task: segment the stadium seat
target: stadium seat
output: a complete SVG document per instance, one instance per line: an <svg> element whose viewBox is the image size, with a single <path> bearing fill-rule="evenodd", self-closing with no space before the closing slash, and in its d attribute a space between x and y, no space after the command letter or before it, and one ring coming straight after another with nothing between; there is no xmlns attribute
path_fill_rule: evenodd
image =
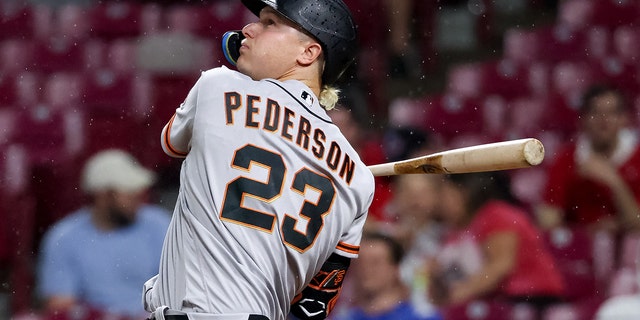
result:
<svg viewBox="0 0 640 320"><path fill-rule="evenodd" d="M86 39L89 35L90 28L91 24L90 17L87 13L87 9L85 7L71 3L64 5L56 10L56 18L54 18L53 35L73 39Z"/></svg>
<svg viewBox="0 0 640 320"><path fill-rule="evenodd" d="M593 14L590 21L587 22L594 25L601 25L611 29L624 25L632 25L640 22L640 5L637 1L619 0L594 0L594 5Z"/></svg>
<svg viewBox="0 0 640 320"><path fill-rule="evenodd" d="M33 72L8 73L0 73L0 92L3 92L0 96L0 106L5 107L19 105L29 105L34 103L40 99L41 95L42 77L40 74Z"/></svg>
<svg viewBox="0 0 640 320"><path fill-rule="evenodd" d="M612 32L607 28L600 26L591 26L586 31L586 36L587 40L584 48L586 57L588 59L594 60L601 59L608 56L612 54L613 49L612 38Z"/></svg>
<svg viewBox="0 0 640 320"><path fill-rule="evenodd" d="M77 73L69 72L59 72L55 73L49 74L44 81L43 95L42 102L53 107L55 109L63 109L74 108L78 109L78 106L81 100L81 93L80 89L81 85L80 81L80 77Z"/></svg>
<svg viewBox="0 0 640 320"><path fill-rule="evenodd" d="M540 60L552 63L559 63L563 61L569 61L586 58L588 53L584 49L588 47L588 31L586 28L574 29L562 24L555 24L534 29L535 39L539 48L541 55L539 56Z"/></svg>
<svg viewBox="0 0 640 320"><path fill-rule="evenodd" d="M566 288L565 296L568 302L574 302L589 298L596 294L596 279L594 275L595 271L593 252L593 241L588 233L584 230L577 227L560 227L544 232L544 239L554 258L565 280Z"/></svg>
<svg viewBox="0 0 640 320"><path fill-rule="evenodd" d="M509 139L516 139L528 137L537 137L539 132L548 128L545 123L546 118L552 111L547 105L545 100L537 97L523 96L509 102L506 119L505 134Z"/></svg>
<svg viewBox="0 0 640 320"><path fill-rule="evenodd" d="M456 136L468 133L481 132L483 123L482 119L481 100L467 99L451 94L438 95L430 96L423 99L423 107L427 110L426 121L423 125L423 129L428 133L442 138L445 143L447 143Z"/></svg>
<svg viewBox="0 0 640 320"><path fill-rule="evenodd" d="M0 42L0 70L3 73L11 73L23 71L31 68L34 56L34 42L26 39L6 39Z"/></svg>
<svg viewBox="0 0 640 320"><path fill-rule="evenodd" d="M622 239L621 248L618 267L633 269L635 270L640 268L640 234L636 233L626 233Z"/></svg>
<svg viewBox="0 0 640 320"><path fill-rule="evenodd" d="M558 3L558 11L556 21L556 25L560 25L571 30L579 30L587 27L592 21L595 14L595 0L566 0Z"/></svg>
<svg viewBox="0 0 640 320"><path fill-rule="evenodd" d="M508 118L507 100L503 97L499 95L494 95L488 94L485 98L481 106L482 111L483 133L495 140L500 140L504 138L507 120Z"/></svg>
<svg viewBox="0 0 640 320"><path fill-rule="evenodd" d="M32 255L34 244L35 199L30 193L31 174L27 151L21 144L10 141L5 144L3 140L0 145L3 151L3 156L0 162L0 207L0 218L4 221L0 225L0 264L4 267L0 268L0 277L6 281L7 289L10 294L10 307L12 311L24 310L30 307L31 299L31 291L33 287L33 278L32 273L35 260ZM7 115L5 109L0 116L4 122Z"/></svg>
<svg viewBox="0 0 640 320"><path fill-rule="evenodd" d="M145 18L153 21L152 17L148 17L143 14L145 8L143 4L130 1L104 1L90 8L88 15L91 22L90 31L91 36L103 39L112 40L116 38L125 37L133 38L142 35L146 32L145 28L149 28L154 27L146 25Z"/></svg>
<svg viewBox="0 0 640 320"><path fill-rule="evenodd" d="M221 0L202 5L191 5L192 9L191 14L188 18L195 22L192 31L195 35L208 39L217 43L221 41L223 35L226 31L233 30L240 30L247 24L258 19L238 1L228 0Z"/></svg>
<svg viewBox="0 0 640 320"><path fill-rule="evenodd" d="M0 4L0 39L9 38L20 38L22 39L34 37L35 23L34 24L35 14L32 6L26 5L19 1L8 1L10 2Z"/></svg>
<svg viewBox="0 0 640 320"><path fill-rule="evenodd" d="M505 303L501 303L497 301L485 300L476 300L468 303L445 307L441 311L443 319L452 320L509 320L513 319L511 312L511 305Z"/></svg>
<svg viewBox="0 0 640 320"><path fill-rule="evenodd" d="M561 304L552 306L547 309L543 315L542 320L581 320L587 318L583 318L578 307L570 303Z"/></svg>
<svg viewBox="0 0 640 320"><path fill-rule="evenodd" d="M458 64L451 67L447 74L446 92L463 98L476 98L480 95L483 88L484 64L482 63L466 63L464 64Z"/></svg>
<svg viewBox="0 0 640 320"><path fill-rule="evenodd" d="M546 183L546 170L542 167L536 167L519 170L512 170L510 173L511 189L515 197L523 203L527 208L532 208L537 204L541 203L541 195Z"/></svg>
<svg viewBox="0 0 640 320"><path fill-rule="evenodd" d="M530 64L524 63L518 63L517 61L509 59L499 59L486 61L481 64L482 72L482 76L480 80L481 88L481 92L485 95L498 95L506 99L513 99L517 97L530 94L530 79L529 68Z"/></svg>
<svg viewBox="0 0 640 320"><path fill-rule="evenodd" d="M540 55L542 54L535 30L527 30L520 28L510 28L505 32L503 40L503 53L502 58L512 61L519 64L529 64L540 59Z"/></svg>
<svg viewBox="0 0 640 320"><path fill-rule="evenodd" d="M640 48L640 27L627 25L623 25L616 28L613 32L613 54L626 63L638 64L638 56Z"/></svg>
<svg viewBox="0 0 640 320"><path fill-rule="evenodd" d="M52 37L45 39L36 41L34 51L34 71L46 73L62 71L79 71L83 69L83 64L78 62L83 61L84 55L84 47L82 42L62 37Z"/></svg>

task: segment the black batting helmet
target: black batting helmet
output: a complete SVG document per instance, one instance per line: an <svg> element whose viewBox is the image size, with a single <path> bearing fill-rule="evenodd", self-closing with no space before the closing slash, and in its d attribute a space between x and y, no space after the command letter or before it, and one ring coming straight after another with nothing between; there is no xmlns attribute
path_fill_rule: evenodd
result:
<svg viewBox="0 0 640 320"><path fill-rule="evenodd" d="M260 12L265 6L269 6L301 27L316 38L323 47L325 58L325 68L323 74L323 83L332 84L337 81L350 64L355 60L357 48L357 32L353 18L347 6L340 0L316 0L312 1L290 0L242 0L243 4L258 17Z"/></svg>

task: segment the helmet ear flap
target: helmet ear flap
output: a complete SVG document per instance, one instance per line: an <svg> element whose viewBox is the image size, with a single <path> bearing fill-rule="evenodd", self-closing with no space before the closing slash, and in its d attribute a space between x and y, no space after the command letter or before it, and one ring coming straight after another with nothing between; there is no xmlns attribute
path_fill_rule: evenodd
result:
<svg viewBox="0 0 640 320"><path fill-rule="evenodd" d="M240 55L239 51L241 46L241 42L245 37L240 30L226 31L222 38L222 49L224 56L229 63L234 66L237 66L237 61Z"/></svg>

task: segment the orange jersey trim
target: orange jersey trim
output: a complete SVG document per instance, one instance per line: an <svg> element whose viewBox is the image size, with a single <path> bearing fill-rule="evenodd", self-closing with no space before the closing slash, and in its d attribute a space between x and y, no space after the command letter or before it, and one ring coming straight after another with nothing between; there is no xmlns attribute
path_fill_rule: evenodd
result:
<svg viewBox="0 0 640 320"><path fill-rule="evenodd" d="M343 242L339 242L337 246L335 247L339 250L352 254L358 254L359 252L360 247L358 246L348 244Z"/></svg>
<svg viewBox="0 0 640 320"><path fill-rule="evenodd" d="M188 153L189 152L184 152L180 151L171 144L170 139L170 131L174 120L176 116L176 114L174 113L167 125L164 134L163 140L167 151L169 151L170 155L178 157L186 157Z"/></svg>

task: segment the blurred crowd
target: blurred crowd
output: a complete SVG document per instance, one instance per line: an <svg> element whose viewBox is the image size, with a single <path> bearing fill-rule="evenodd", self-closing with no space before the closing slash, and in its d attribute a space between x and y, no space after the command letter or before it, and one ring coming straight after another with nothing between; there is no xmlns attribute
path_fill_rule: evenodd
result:
<svg viewBox="0 0 640 320"><path fill-rule="evenodd" d="M533 168L465 175L413 175L376 178L376 190L358 260L351 269L341 299L331 319L620 319L620 312L640 314L640 154L637 131L640 112L640 2L628 0L440 0L436 1L386 0L346 0L360 26L360 53L344 84L340 106L329 114L368 165L387 162L469 145L529 137L541 139L547 152L543 164ZM238 29L253 18L237 0L170 1L100 0L0 0L0 144L3 148L0 171L0 319L143 319L138 291L153 270L175 198L180 161L164 156L159 143L160 130L203 70L225 64L219 45L224 31Z"/></svg>

